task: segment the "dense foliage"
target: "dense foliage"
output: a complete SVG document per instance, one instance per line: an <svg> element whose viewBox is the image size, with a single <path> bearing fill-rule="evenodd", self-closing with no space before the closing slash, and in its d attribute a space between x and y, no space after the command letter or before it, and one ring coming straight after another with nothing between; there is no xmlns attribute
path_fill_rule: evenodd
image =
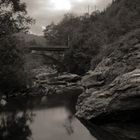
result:
<svg viewBox="0 0 140 140"><path fill-rule="evenodd" d="M18 46L17 47L18 42L11 37L6 37L8 38L1 38L0 41L1 42L0 47L0 67L1 65L0 72L0 90L2 93L7 95L12 94L15 92L20 91L26 88L27 85L29 84L28 77L25 71L23 66L24 66L23 50Z"/></svg>
<svg viewBox="0 0 140 140"><path fill-rule="evenodd" d="M20 31L28 31L29 27L28 25L34 21L28 16L27 15L26 7L25 3L22 3L21 0L0 0L0 28L1 26L0 31L0 37L11 34L16 33Z"/></svg>
<svg viewBox="0 0 140 140"><path fill-rule="evenodd" d="M92 14L86 14L82 16L76 16L72 14L66 14L60 23L56 24L56 25L52 23L51 25L47 26L45 30L44 29L44 34L49 44L56 45L69 45L71 49L65 54L64 62L65 68L66 71L82 74L87 71L90 67L94 69L95 67L102 58L104 54L105 45L113 42L119 38L119 37L132 30L136 29L140 27L140 17L139 19L140 11L140 1L138 0L114 0L105 10L101 12L97 10L97 11L92 12ZM104 47L100 47L103 46L104 44Z"/></svg>
<svg viewBox="0 0 140 140"><path fill-rule="evenodd" d="M29 28L28 25L34 21L29 17L27 15L26 9L26 5L19 0L0 0L0 47L0 93L8 95L26 88L27 84L27 76L24 70L23 66L24 62L23 57L23 52L17 44L20 44L16 39L12 34L17 33L21 31L25 31L25 33L28 29Z"/></svg>

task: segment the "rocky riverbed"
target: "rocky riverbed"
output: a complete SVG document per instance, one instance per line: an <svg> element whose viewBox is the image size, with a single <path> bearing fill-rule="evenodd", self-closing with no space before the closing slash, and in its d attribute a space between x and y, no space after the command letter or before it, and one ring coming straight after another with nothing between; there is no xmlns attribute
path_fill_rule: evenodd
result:
<svg viewBox="0 0 140 140"><path fill-rule="evenodd" d="M33 96L54 96L64 96L71 97L75 99L77 99L79 95L83 93L84 89L81 83L81 76L74 74L66 73L58 74L57 71L47 66L40 66L40 67L33 69L32 68L33 79L33 83L31 88L27 88L25 91L16 93L9 95L8 99L6 98L8 97L4 96L0 97L0 106L4 106L6 105L8 100L10 100L15 97Z"/></svg>
<svg viewBox="0 0 140 140"><path fill-rule="evenodd" d="M122 137L118 140L126 140L132 139L139 140L140 136L138 132L140 129L139 125L140 121L140 59L140 30L137 30L130 33L123 37L118 41L113 44L111 44L115 49L102 60L97 66L94 70L89 71L86 75L82 77L78 75L74 74L66 73L58 74L57 71L52 69L45 66L31 70L34 74L34 83L32 89L30 89L28 93L18 93L14 96L22 95L41 96L68 96L73 97L76 101L76 115L79 119L84 120L101 125L108 131L122 135ZM5 106L7 102L5 97L2 97L0 101L1 106ZM129 128L135 128L133 132ZM122 128L123 127L125 132L122 132ZM120 125L116 125L117 122ZM127 135L131 132L131 135Z"/></svg>
<svg viewBox="0 0 140 140"><path fill-rule="evenodd" d="M59 74L55 71L51 72L42 72L36 75L35 78L34 83L34 87L38 87L39 88L47 95L70 95L70 96L74 95L78 97L83 91L83 88L80 81L81 81L81 77L79 75L67 73Z"/></svg>

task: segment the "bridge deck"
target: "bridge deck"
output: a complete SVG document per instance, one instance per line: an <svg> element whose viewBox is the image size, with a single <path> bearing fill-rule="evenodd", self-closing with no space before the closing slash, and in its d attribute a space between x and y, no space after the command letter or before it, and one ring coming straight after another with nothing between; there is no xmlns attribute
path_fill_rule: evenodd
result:
<svg viewBox="0 0 140 140"><path fill-rule="evenodd" d="M41 51L57 51L55 52L65 51L69 48L67 47L30 47L30 50Z"/></svg>

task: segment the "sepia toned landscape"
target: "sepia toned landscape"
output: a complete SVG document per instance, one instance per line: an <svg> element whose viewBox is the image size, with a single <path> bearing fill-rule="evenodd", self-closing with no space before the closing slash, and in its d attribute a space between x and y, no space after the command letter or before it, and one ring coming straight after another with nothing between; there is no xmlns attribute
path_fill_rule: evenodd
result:
<svg viewBox="0 0 140 140"><path fill-rule="evenodd" d="M140 0L62 0L0 0L0 140L140 140Z"/></svg>

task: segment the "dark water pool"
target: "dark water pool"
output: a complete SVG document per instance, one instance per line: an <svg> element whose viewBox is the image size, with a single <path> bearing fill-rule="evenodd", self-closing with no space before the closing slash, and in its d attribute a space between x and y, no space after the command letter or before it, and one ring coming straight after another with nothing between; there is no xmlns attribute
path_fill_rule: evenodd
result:
<svg viewBox="0 0 140 140"><path fill-rule="evenodd" d="M88 129L73 115L74 113L74 108L72 107L73 101L70 99L55 98L37 97L27 97L25 98L19 98L21 99L16 98L9 101L6 107L2 110L1 109L0 118L0 140L118 140L112 135L111 135L105 131L96 126L89 127Z"/></svg>
<svg viewBox="0 0 140 140"><path fill-rule="evenodd" d="M71 109L69 109L68 104L64 104L64 100L63 102L54 100L49 100L45 97L36 97L33 99L29 99L25 98L21 99L15 99L10 102L9 103L5 109L1 112L0 117L0 140L96 140L96 138L92 136L88 130L81 123L78 119L74 117Z"/></svg>

